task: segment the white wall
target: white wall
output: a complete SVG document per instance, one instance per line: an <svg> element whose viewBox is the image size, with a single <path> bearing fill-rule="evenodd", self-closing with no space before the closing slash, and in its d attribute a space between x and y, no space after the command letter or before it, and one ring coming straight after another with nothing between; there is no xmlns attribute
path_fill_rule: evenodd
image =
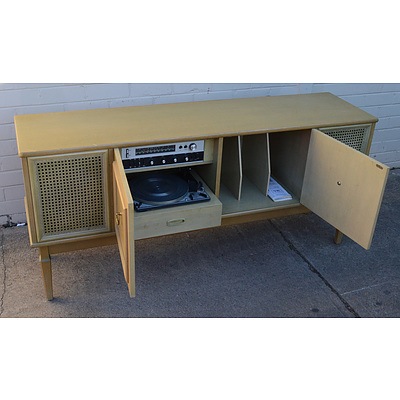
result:
<svg viewBox="0 0 400 400"><path fill-rule="evenodd" d="M0 223L5 223L10 215L13 222L26 222L23 200L24 192L21 165L18 157L13 119L13 115L96 108L105 108L166 103L247 97L280 95L329 91L379 118L370 155L392 167L400 167L400 84L311 84L262 84L250 83L220 84L216 83L186 84L122 84L22 84L0 84Z"/></svg>

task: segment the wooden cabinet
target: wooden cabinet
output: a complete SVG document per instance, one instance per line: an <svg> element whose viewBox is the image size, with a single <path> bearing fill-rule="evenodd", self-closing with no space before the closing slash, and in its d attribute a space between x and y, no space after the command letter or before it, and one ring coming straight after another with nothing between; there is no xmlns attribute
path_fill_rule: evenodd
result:
<svg viewBox="0 0 400 400"><path fill-rule="evenodd" d="M135 240L216 226L295 214L312 211L365 248L370 248L389 168L367 156L377 118L328 93L317 94L214 101L16 116L15 121L19 151L22 158L26 193L26 205L31 245L40 248L42 270L48 299L53 298L51 276L51 254L118 242L122 266L130 295L135 297ZM142 213L134 211L134 202L128 182L130 177L123 165L121 151L132 146L161 145L182 140L193 141L199 140L205 143L205 158L199 161L178 164L182 167L190 167L203 183L211 201L154 210ZM271 177L276 180L292 196L288 200L276 202L267 196ZM170 165L149 168L158 170L176 167ZM133 173L142 174L147 168L137 168Z"/></svg>

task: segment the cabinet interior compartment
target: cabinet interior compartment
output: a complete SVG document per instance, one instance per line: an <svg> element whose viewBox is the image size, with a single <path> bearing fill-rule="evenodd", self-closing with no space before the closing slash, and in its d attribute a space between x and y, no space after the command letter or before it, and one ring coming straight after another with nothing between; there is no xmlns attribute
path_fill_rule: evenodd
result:
<svg viewBox="0 0 400 400"><path fill-rule="evenodd" d="M177 166L160 168L148 168L144 171L142 170L125 172L122 163L120 149L116 149L114 154L116 162L120 165L118 173L126 184L126 188L127 192L124 196L134 202L130 181L141 175L152 174L172 174L184 172L189 169L191 175L197 180L202 182L204 188L210 199L207 201L178 204L171 203L170 205L158 208L158 207L150 209L140 212L136 210L133 213L133 239L138 240L153 237L213 227L221 225L221 216L222 206L220 202L206 182L197 172L198 169L202 170L205 177L206 175L215 187L216 183L216 167L217 157L214 157L213 152L219 149L216 143L211 156L204 165L193 165L183 163L179 165L181 171L178 170Z"/></svg>
<svg viewBox="0 0 400 400"><path fill-rule="evenodd" d="M310 135L310 130L299 131L245 135L224 139L224 149L222 161L221 188L220 199L223 205L223 216L229 217L230 215L250 213L269 209L290 207L299 204L307 158ZM293 197L289 200L273 201L268 195L268 189L271 176Z"/></svg>
<svg viewBox="0 0 400 400"><path fill-rule="evenodd" d="M269 136L267 132L261 134L247 135L224 138L222 162L221 183L221 190L220 197L223 207L223 215L226 216L251 212L255 210L266 209L272 206L272 200L267 197L270 171Z"/></svg>
<svg viewBox="0 0 400 400"><path fill-rule="evenodd" d="M256 135L237 136L224 139L222 161L221 182L239 202L242 198L243 186L253 185L263 194L267 193L270 174L269 158L268 139L268 134L260 134Z"/></svg>
<svg viewBox="0 0 400 400"><path fill-rule="evenodd" d="M301 131L294 131L270 134L270 150L271 172L271 176L292 195L294 201L299 202L303 185L304 176L310 140L310 130L303 130Z"/></svg>

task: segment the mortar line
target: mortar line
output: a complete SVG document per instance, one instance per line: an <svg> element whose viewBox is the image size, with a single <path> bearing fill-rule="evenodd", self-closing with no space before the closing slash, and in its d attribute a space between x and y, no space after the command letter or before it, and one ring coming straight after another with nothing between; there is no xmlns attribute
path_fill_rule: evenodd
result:
<svg viewBox="0 0 400 400"><path fill-rule="evenodd" d="M270 223L288 245L290 249L298 255L306 264L309 270L313 273L317 275L320 280L324 283L339 300L352 315L357 318L362 318L356 311L341 295L330 283L317 269L305 255L301 253L301 252L279 228L271 219L269 221Z"/></svg>

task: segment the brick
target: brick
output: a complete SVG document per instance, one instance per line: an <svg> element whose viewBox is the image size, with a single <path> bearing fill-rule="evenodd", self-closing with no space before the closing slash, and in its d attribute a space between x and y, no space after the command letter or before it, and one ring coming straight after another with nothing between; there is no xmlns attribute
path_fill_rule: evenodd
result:
<svg viewBox="0 0 400 400"><path fill-rule="evenodd" d="M400 91L400 84L386 83L356 83L352 84L331 83L327 84L313 84L313 92L330 92L340 96L362 94L366 94L386 92L393 92Z"/></svg>
<svg viewBox="0 0 400 400"><path fill-rule="evenodd" d="M214 100L229 99L233 98L234 96L235 91L217 91L219 92L200 93L196 93L192 96L194 96L194 101Z"/></svg>
<svg viewBox="0 0 400 400"><path fill-rule="evenodd" d="M0 90L11 90L39 88L70 85L72 84L52 83L7 83L5 84L0 84Z"/></svg>
<svg viewBox="0 0 400 400"><path fill-rule="evenodd" d="M84 87L85 95L85 99L89 101L94 100L100 100L118 98L124 98L129 97L130 91L129 84L123 83L119 83L117 84L101 84L85 85Z"/></svg>
<svg viewBox="0 0 400 400"><path fill-rule="evenodd" d="M67 85L63 84L59 86L44 87L38 88L31 88L16 90L0 90L0 108L6 108L24 106L40 105L56 103L61 103L71 101L78 101L84 99L84 89L82 85L77 86L75 85Z"/></svg>
<svg viewBox="0 0 400 400"><path fill-rule="evenodd" d="M66 86L54 87L38 89L38 94L41 105L42 104L62 103L75 102L85 100L85 89L84 85L80 85L76 86Z"/></svg>
<svg viewBox="0 0 400 400"><path fill-rule="evenodd" d="M400 114L399 116L395 116L385 117L380 118L379 123L378 121L377 127L379 127L379 129L385 129L396 128L400 127Z"/></svg>
<svg viewBox="0 0 400 400"><path fill-rule="evenodd" d="M400 116L400 104L394 104L390 105L377 105L367 106L363 107L364 110L379 118L381 118L393 116Z"/></svg>
<svg viewBox="0 0 400 400"><path fill-rule="evenodd" d="M21 170L22 168L21 162L20 158L16 155L12 155L14 156L6 156L0 157L0 171L6 171ZM1 147L1 142L0 145Z"/></svg>
<svg viewBox="0 0 400 400"><path fill-rule="evenodd" d="M65 103L63 107L64 111L83 110L93 109L100 108L109 108L109 100L100 100L98 101L93 101L77 102Z"/></svg>
<svg viewBox="0 0 400 400"><path fill-rule="evenodd" d="M17 153L17 145L16 140L2 140L0 143L0 158L1 156L16 155Z"/></svg>
<svg viewBox="0 0 400 400"><path fill-rule="evenodd" d="M400 103L400 91L398 92L393 92L377 93L358 95L340 96L345 100L359 107L375 105L391 105Z"/></svg>
<svg viewBox="0 0 400 400"><path fill-rule="evenodd" d="M250 86L252 88L266 88L283 87L294 86L305 85L307 84L288 83L251 83ZM313 84L308 84L311 85Z"/></svg>
<svg viewBox="0 0 400 400"><path fill-rule="evenodd" d="M62 104L51 104L47 105L25 106L5 108L0 108L0 124L14 124L14 115L31 114L44 113L51 112L64 111L64 108Z"/></svg>
<svg viewBox="0 0 400 400"><path fill-rule="evenodd" d="M168 83L162 83L158 84L150 83L134 83L130 85L130 97L139 97L154 96L171 95L173 92L172 88L172 84Z"/></svg>
<svg viewBox="0 0 400 400"><path fill-rule="evenodd" d="M394 128L392 129L377 129L375 132L374 137L378 140L383 142L389 140L399 140L400 130L399 128Z"/></svg>
<svg viewBox="0 0 400 400"><path fill-rule="evenodd" d="M399 149L400 149L400 135L398 140L388 140L384 142L382 142L383 152L396 151Z"/></svg>
<svg viewBox="0 0 400 400"><path fill-rule="evenodd" d="M4 188L10 186L20 185L23 184L23 178L22 171L0 171L0 178L1 186Z"/></svg>
<svg viewBox="0 0 400 400"><path fill-rule="evenodd" d="M380 141L379 142L375 141L373 141L371 145L370 153L371 155L383 152L384 150L384 142Z"/></svg>
<svg viewBox="0 0 400 400"><path fill-rule="evenodd" d="M4 192L5 200L8 201L24 199L25 193L24 186L22 185L16 185L18 186L5 187Z"/></svg>
<svg viewBox="0 0 400 400"><path fill-rule="evenodd" d="M0 108L0 124L9 124L14 122L14 117L16 110L16 108Z"/></svg>
<svg viewBox="0 0 400 400"><path fill-rule="evenodd" d="M290 95L295 94L299 94L299 87L296 85L297 86L278 87L272 88L270 94L271 96Z"/></svg>
<svg viewBox="0 0 400 400"><path fill-rule="evenodd" d="M109 104L110 108L119 107L138 106L145 105L149 105L153 104L153 97L147 96L149 97L126 98L128 99L115 99L110 101Z"/></svg>
<svg viewBox="0 0 400 400"><path fill-rule="evenodd" d="M271 89L267 88L252 88L250 89L238 90L234 92L234 98L245 98L254 97L269 96L270 94Z"/></svg>
<svg viewBox="0 0 400 400"><path fill-rule="evenodd" d="M212 90L212 88L211 90L212 85L207 83L185 83L181 84L172 84L172 90L173 94L185 94L202 93L206 93Z"/></svg>
<svg viewBox="0 0 400 400"><path fill-rule="evenodd" d="M385 164L390 163L398 162L399 158L398 159L399 153L396 151L389 151L391 152L387 152L375 154L374 153L373 158L374 158L381 162Z"/></svg>
<svg viewBox="0 0 400 400"><path fill-rule="evenodd" d="M192 102L194 98L194 94L175 94L177 95L173 95L154 97L153 99L153 103L156 104L179 103L177 102Z"/></svg>
<svg viewBox="0 0 400 400"><path fill-rule="evenodd" d="M24 200L22 199L18 199L20 200L16 200L0 202L0 215L7 215L20 214L23 212L24 208Z"/></svg>
<svg viewBox="0 0 400 400"><path fill-rule="evenodd" d="M39 96L39 89L26 89L24 90L12 90L0 91L0 107L12 107L19 106L36 104L40 104L41 100Z"/></svg>
<svg viewBox="0 0 400 400"><path fill-rule="evenodd" d="M1 125L0 123L0 141L14 139L16 138L14 124L9 124Z"/></svg>
<svg viewBox="0 0 400 400"><path fill-rule="evenodd" d="M59 112L64 111L64 109L63 104L42 104L38 105L33 105L23 106L15 108L15 115L30 114L46 113L51 112Z"/></svg>
<svg viewBox="0 0 400 400"><path fill-rule="evenodd" d="M243 89L241 90L247 89L251 89L251 84L249 83L214 83L212 84L211 85L211 90L212 92L229 90L230 91L238 90Z"/></svg>

